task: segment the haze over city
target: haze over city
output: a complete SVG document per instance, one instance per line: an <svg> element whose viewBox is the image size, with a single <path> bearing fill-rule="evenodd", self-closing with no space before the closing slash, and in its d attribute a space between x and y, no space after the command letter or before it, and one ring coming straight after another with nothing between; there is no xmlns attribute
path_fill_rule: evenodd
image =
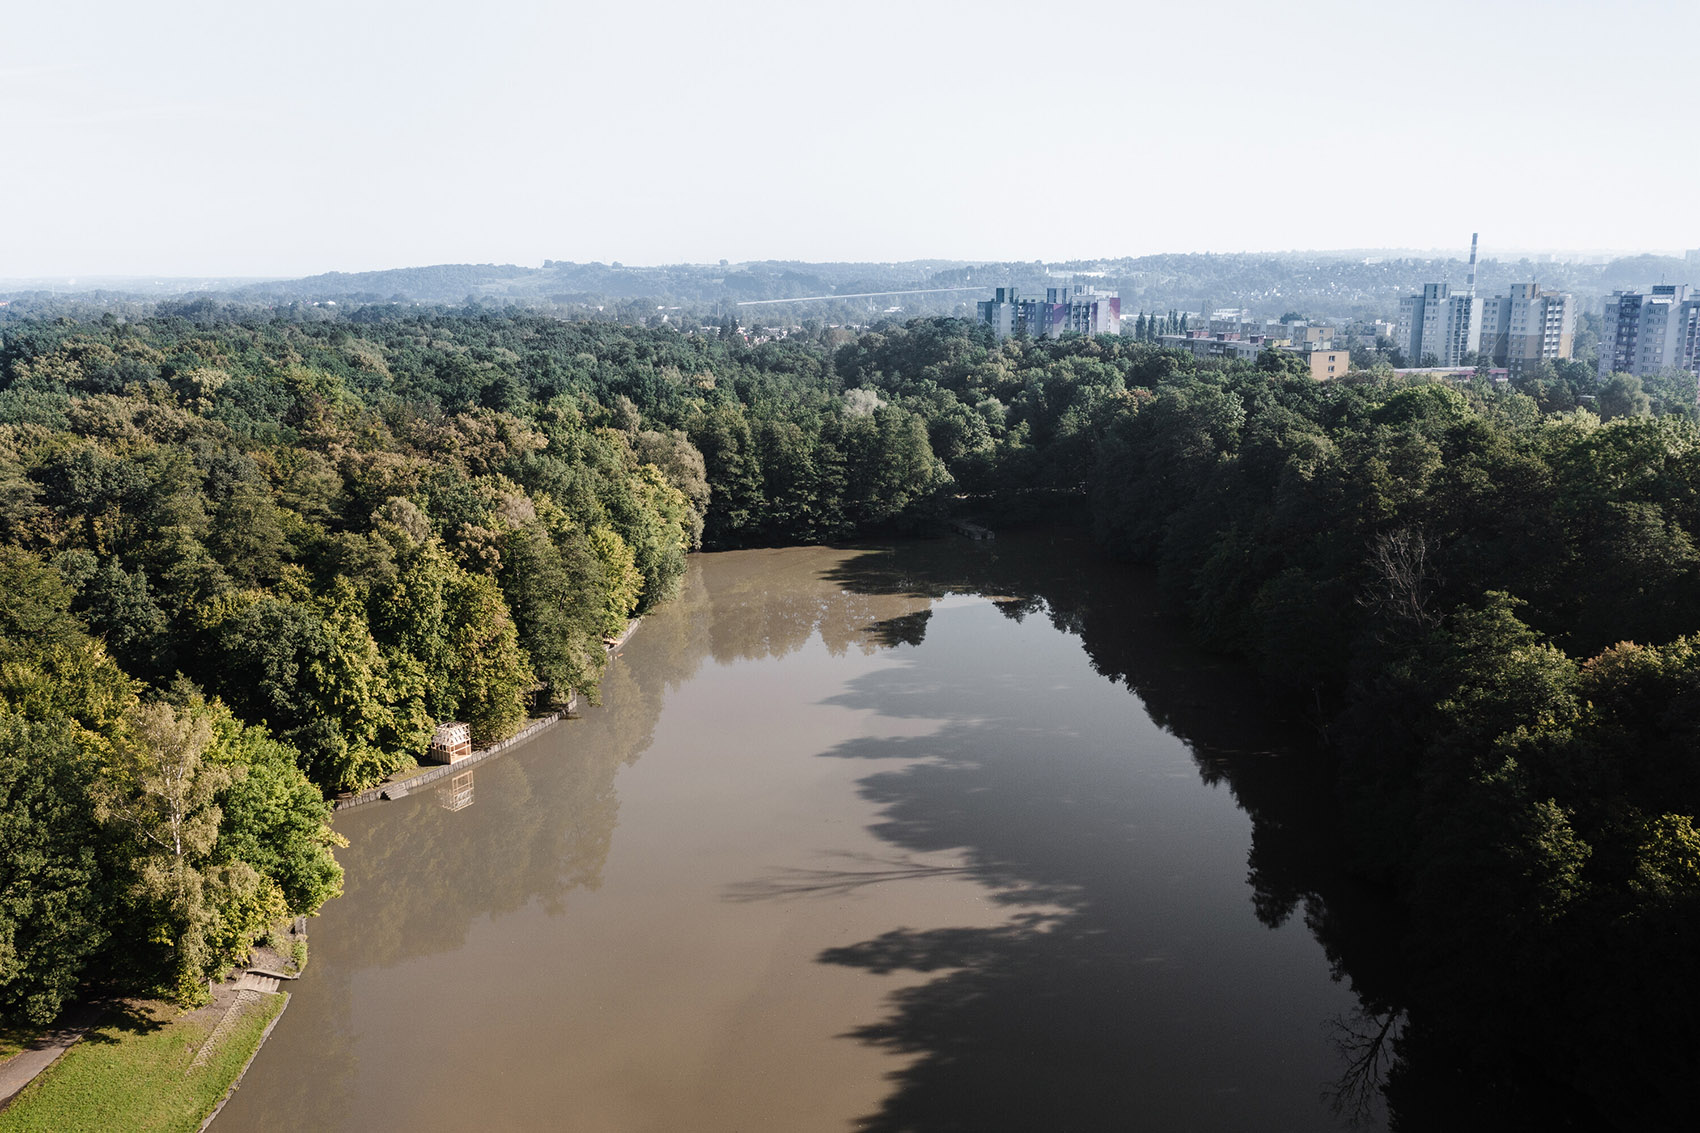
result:
<svg viewBox="0 0 1700 1133"><path fill-rule="evenodd" d="M1700 9L1659 3L1512 5L1441 1L1418 9L1343 3L1134 5L1064 15L1013 3L865 3L850 9L772 3L609 5L494 2L477 11L438 2L400 7L307 0L280 11L174 0L144 7L75 0L13 9L0 50L0 102L24 176L8 177L0 278L70 275L281 276L450 262L805 260L1030 260L1201 251L1406 247L1458 253L1479 229L1488 249L1678 250L1700 239L1674 228L1660 192L1694 184L1700 165L1655 109L1686 70Z"/></svg>

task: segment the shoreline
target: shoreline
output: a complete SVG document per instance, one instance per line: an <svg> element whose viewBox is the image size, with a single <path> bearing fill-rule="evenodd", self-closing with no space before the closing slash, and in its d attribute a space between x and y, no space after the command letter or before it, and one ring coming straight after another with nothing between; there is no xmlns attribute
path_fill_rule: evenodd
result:
<svg viewBox="0 0 1700 1133"><path fill-rule="evenodd" d="M165 1000L110 1000L89 1006L100 1013L80 1041L69 1043L17 1093L8 1099L0 1116L0 1129L34 1131L144 1127L186 1133L205 1129L231 1098L290 1002L290 994L239 981L228 981L207 1005L189 1012Z"/></svg>
<svg viewBox="0 0 1700 1133"><path fill-rule="evenodd" d="M248 1058L234 1077L217 1104L199 1125L197 1133L203 1133L213 1122L236 1092L248 1071L251 1067L289 1006L292 996L287 992L281 992L283 1004L266 1025Z"/></svg>
<svg viewBox="0 0 1700 1133"><path fill-rule="evenodd" d="M333 811L338 812L374 802L405 797L412 789L458 773L467 766L495 756L568 719L578 703L578 695L575 690L564 707L532 721L510 737L453 763L434 766L420 773L401 780L392 780L346 798L333 800ZM197 1133L205 1133L239 1087L242 1080L259 1055L289 1005L290 995L285 991L283 1006L268 1023L251 1053L225 1091L217 1105L199 1126ZM604 644L608 657L613 659L642 622L640 617L631 619L617 637L605 640Z"/></svg>
<svg viewBox="0 0 1700 1133"><path fill-rule="evenodd" d="M566 706L531 720L512 736L488 747L479 749L452 763L425 766L421 771L420 765L408 770L417 772L387 779L374 786L348 796L332 800L333 811L338 812L381 801L391 801L406 797L415 789L458 773L469 766L499 754L570 718L578 703L578 693L574 691ZM610 659L618 653L643 621L640 617L630 620L620 635L603 641L605 649Z"/></svg>
<svg viewBox="0 0 1700 1133"><path fill-rule="evenodd" d="M429 765L423 770L399 779L389 779L373 787L347 797L333 800L333 811L339 812L375 802L404 798L415 789L455 774L470 766L503 752L569 717L570 706L534 719L512 736L489 747L477 750L453 763Z"/></svg>

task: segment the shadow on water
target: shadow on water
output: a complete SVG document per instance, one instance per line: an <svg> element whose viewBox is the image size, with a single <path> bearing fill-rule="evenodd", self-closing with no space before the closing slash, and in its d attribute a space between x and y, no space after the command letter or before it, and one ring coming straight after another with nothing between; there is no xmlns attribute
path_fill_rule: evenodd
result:
<svg viewBox="0 0 1700 1133"><path fill-rule="evenodd" d="M1147 579L1095 559L1084 539L1040 534L979 545L956 539L847 552L820 574L821 550L753 551L714 559L710 586L698 560L680 598L647 621L604 685L606 704L524 752L478 765L476 803L456 808L430 792L345 816L347 897L328 906L314 936L314 963L288 1016L219 1121L232 1129L348 1128L383 1110L363 1096L418 1084L374 1068L383 1052L371 1038L410 961L458 952L477 924L534 903L553 914L600 884L620 814L617 774L649 750L668 692L710 665L785 657L818 635L831 653L893 651L890 661L852 681L834 703L938 727L923 738L855 738L824 754L867 765L858 790L879 809L873 831L890 850L777 872L726 893L732 901L851 899L892 883L971 879L1007 914L995 928L890 929L822 952L821 963L921 980L893 994L886 1016L857 1028L854 1039L908 1058L865 1127L876 1130L1317 1128L1356 1118L1381 1123L1389 1073L1413 1082L1395 919L1387 899L1344 873L1326 771L1306 724L1271 713L1249 674L1189 648ZM932 662L955 638L935 628L956 615L948 594L981 595L1009 620L1043 619L1073 639L1044 635L1056 659L1082 648L1095 671L1137 694L1133 716L1185 743L1176 780L1139 779L1124 736L1038 717L1032 705L1048 691L1024 686L995 655ZM1250 821L1250 850L1242 864L1215 827L1192 828L1149 798L1179 782L1200 797L1194 778L1231 794ZM1277 945L1303 928L1320 943L1340 990L1333 1020L1283 981ZM1207 879L1198 860L1227 852L1232 860L1215 873L1218 916L1172 896ZM1285 1045L1323 1050L1301 1069L1279 1057ZM1410 1118L1409 1094L1392 1105L1400 1128L1437 1127ZM965 616L997 618L978 602Z"/></svg>
<svg viewBox="0 0 1700 1133"><path fill-rule="evenodd" d="M818 635L834 655L853 650L868 654L923 636L927 603L853 591L807 576L794 586L786 552L755 551L716 564L714 587L701 583L702 562L694 560L680 596L643 623L628 650L642 661L611 664L601 687L603 705L510 755L479 764L473 779L340 815L336 824L352 841L338 856L346 868L345 893L314 923L311 985L302 984L291 1011L219 1121L230 1129L346 1128L349 1110L370 1083L359 1066L364 1039L353 1012L366 974L394 970L418 959L460 952L476 924L535 905L552 915L566 911L575 893L599 888L620 816L617 775L649 750L669 691L694 678L705 665L784 657ZM778 879L779 886L804 887L820 882L803 873ZM900 862L856 862L856 869L903 870Z"/></svg>
<svg viewBox="0 0 1700 1133"><path fill-rule="evenodd" d="M1386 1121L1382 1088L1405 1022L1390 904L1343 873L1325 768L1306 724L1270 713L1250 675L1189 647L1145 578L1095 559L1084 540L1040 534L983 545L954 540L858 550L803 585L759 551L715 561L713 587L693 577L677 602L645 622L631 651L642 660L610 668L603 707L568 727L573 758L509 757L478 766L476 804L455 809L430 792L348 816L347 898L328 906L314 944L318 970L222 1120L233 1128L340 1128L362 1088L360 1024L351 1006L371 971L462 948L474 923L533 903L555 912L600 882L619 818L616 774L648 750L668 692L708 665L787 656L818 635L831 652L895 650L894 661L855 678L834 704L943 725L923 737L855 738L824 754L869 764L858 790L879 809L874 831L890 852L849 855L815 868L787 868L730 890L731 901L847 899L893 883L970 878L1008 915L993 928L892 929L821 953L821 963L922 980L893 994L885 1016L855 1029L853 1039L907 1057L879 1108L861 1123L872 1130L1313 1128ZM1226 921L1172 897L1204 876L1196 862L1223 845L1150 800L1164 785L1142 777L1121 736L1040 719L1031 689L996 656L928 660L952 635L915 650L951 611L948 594L983 595L1005 619L1043 619L1075 640L1052 643L1133 692L1152 724L1186 744L1181 775L1230 792L1250 820L1250 854L1227 871ZM1269 930L1302 926L1321 944L1347 1007L1325 1021L1269 967ZM1327 1024L1339 1054L1296 1070L1279 1057L1284 1045L1319 1047Z"/></svg>
<svg viewBox="0 0 1700 1133"><path fill-rule="evenodd" d="M913 612L913 602L882 599L823 586L775 591L766 572L753 568L745 577L724 570L712 591L693 578L678 599L639 628L642 664L611 664L600 691L604 705L536 743L570 743L571 758L502 758L477 765L479 795L500 799L499 808L445 805L455 780L440 790L349 813L337 822L354 843L340 856L347 869L345 897L325 910L330 919L358 909L360 945L352 959L361 967L390 967L405 960L459 949L475 920L537 903L552 914L564 909L572 891L597 888L619 818L616 774L648 751L669 690L693 678L704 664L786 656L818 634L836 654L852 648L870 653L923 634L927 610Z"/></svg>
<svg viewBox="0 0 1700 1133"><path fill-rule="evenodd" d="M709 653L708 643L679 631L691 617L700 616L700 587L686 588L679 619L644 625L655 661L642 666L610 665L601 691L608 707L543 735L527 747L545 748L571 735L573 758L541 757L524 749L477 765L474 805L444 805L448 787L340 814L336 825L352 843L338 855L346 870L344 895L328 905L313 925L312 962L287 1016L219 1120L220 1128L265 1130L346 1128L348 1111L371 1082L361 1079L362 1030L355 1020L356 989L367 972L391 970L416 959L459 951L475 923L536 904L553 914L565 911L574 892L598 888L619 818L616 775L648 750L667 689L695 673Z"/></svg>
<svg viewBox="0 0 1700 1133"><path fill-rule="evenodd" d="M1402 1022L1395 956L1398 927L1387 899L1344 874L1324 764L1306 725L1272 715L1251 675L1188 647L1179 628L1164 621L1153 585L1135 574L1099 563L1080 539L1042 535L1001 541L967 555L959 542L911 545L846 561L829 579L850 592L933 600L953 592L986 596L1009 618L1043 617L1081 641L1096 671L1134 691L1153 723L1185 742L1202 782L1229 790L1252 822L1245 924L1279 928L1297 915L1324 949L1334 978L1350 988L1357 1005L1329 1022L1339 1055L1333 1076L1288 1113L1270 1111L1270 1096L1294 1093L1278 1059L1252 1049L1283 1040L1234 1010L1240 996L1279 1017L1279 997L1241 980L1250 945L1217 942L1218 925L1173 922L1189 915L1165 894L1189 878L1187 837L1147 801L1151 784L1127 772L1113 741L1040 721L1029 709L1037 695L990 659L979 668L890 667L862 676L838 702L888 715L950 721L925 738L856 739L825 753L834 758L897 762L860 780L861 793L881 809L873 831L900 851L890 859L777 877L736 897L830 893L904 877L915 855L949 851L1015 915L998 928L900 929L822 953L820 961L874 971L928 973L933 978L893 994L889 1016L854 1031L855 1039L912 1057L879 1110L863 1120L871 1130L1316 1128L1387 1120L1380 1097ZM869 628L877 640L918 643L927 623L911 618Z"/></svg>

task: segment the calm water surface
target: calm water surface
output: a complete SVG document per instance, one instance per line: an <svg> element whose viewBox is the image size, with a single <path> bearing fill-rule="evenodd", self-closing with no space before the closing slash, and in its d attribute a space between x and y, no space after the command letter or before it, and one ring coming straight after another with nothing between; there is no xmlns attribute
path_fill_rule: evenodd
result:
<svg viewBox="0 0 1700 1133"><path fill-rule="evenodd" d="M1323 903L1330 850L1290 736L1261 716L1249 686L1178 648L1140 585L1092 565L1080 545L1039 536L982 545L956 540L856 551L811 548L695 556L682 597L645 621L608 672L601 706L476 769L468 781L340 815L347 892L312 923L312 960L282 1021L216 1126L221 1130L1337 1129L1340 1085L1353 1074L1337 1040L1362 1022L1351 981L1330 975L1342 902Z"/></svg>

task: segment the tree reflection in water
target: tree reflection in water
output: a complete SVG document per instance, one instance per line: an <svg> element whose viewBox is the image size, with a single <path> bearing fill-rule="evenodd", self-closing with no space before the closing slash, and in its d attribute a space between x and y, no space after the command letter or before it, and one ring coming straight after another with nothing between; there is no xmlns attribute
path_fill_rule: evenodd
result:
<svg viewBox="0 0 1700 1133"><path fill-rule="evenodd" d="M1396 1046L1404 1020L1404 1012L1396 1008L1378 1016L1360 1009L1353 1017L1334 1020L1335 1042L1346 1068L1332 1090L1330 1100L1334 1113L1355 1125L1367 1123L1374 1118L1380 1109L1381 1095L1394 1059Z"/></svg>
<svg viewBox="0 0 1700 1133"><path fill-rule="evenodd" d="M735 901L752 901L821 896L843 896L875 885L896 881L909 881L966 874L970 870L963 866L944 866L917 861L907 855L884 858L863 854L842 853L836 856L854 862L854 866L838 869L787 867L774 871L768 878L738 884L728 888L727 897Z"/></svg>
<svg viewBox="0 0 1700 1133"><path fill-rule="evenodd" d="M1132 869L1149 867L1158 843L1141 844L1125 830L1138 799L1118 796L1115 776L1073 783L1056 776L1089 756L1083 748L1050 762L1045 755L1071 740L1033 727L1022 707L1043 691L1016 687L989 670L931 702L926 682L888 671L864 677L843 702L893 715L970 718L921 739L853 741L826 753L832 757L902 761L861 780L862 793L882 809L875 833L910 854L959 848L972 875L1020 914L996 929L899 930L821 954L822 961L880 971L944 973L894 995L889 1017L854 1031L856 1038L913 1057L879 1111L864 1121L873 1130L1234 1127L1257 1113L1175 1087L1210 1074L1166 1047L1164 1026L1141 1027L1141 1012L1186 1013L1185 978L1166 968ZM1273 929L1298 912L1360 1004L1355 1014L1332 1021L1341 1057L1338 1080L1317 1085L1342 1123L1374 1124L1387 1119L1381 1100L1403 1019L1395 964L1397 928L1387 899L1344 874L1324 765L1307 724L1272 717L1252 676L1190 648L1178 628L1163 621L1153 585L1121 569L1104 569L1078 539L1007 539L968 555L957 545L914 544L849 560L830 577L850 591L937 599L951 592L995 596L998 610L1016 620L1038 615L1080 639L1096 671L1135 691L1152 721L1186 742L1203 781L1226 786L1253 821L1249 871L1251 912Z"/></svg>
<svg viewBox="0 0 1700 1133"><path fill-rule="evenodd" d="M1280 989L1246 985L1206 924L1152 924L1163 888L1188 871L1186 831L1152 831L1141 784L1127 779L1114 737L1069 734L1031 720L1033 690L988 656L963 676L885 665L856 679L836 702L890 716L952 721L923 739L856 739L824 753L838 759L892 762L859 779L861 794L880 809L874 831L893 851L780 871L728 891L730 900L842 899L900 881L955 875L973 879L1010 914L997 928L892 929L821 953L821 962L879 973L918 972L931 977L894 995L887 1017L857 1028L854 1038L909 1057L868 1129L1303 1127L1327 1122L1326 1104L1271 1116L1258 1093L1292 1087L1238 1064L1237 1050L1280 1049L1283 1025ZM361 1079L349 1006L363 972L461 948L474 922L535 903L554 913L600 883L619 814L616 774L648 750L668 692L707 664L784 657L818 635L834 655L921 644L948 593L986 595L1007 618L1043 617L1080 640L1097 672L1133 689L1152 720L1186 742L1201 779L1227 787L1251 817L1250 896L1256 919L1273 928L1301 914L1369 1018L1397 1011L1383 904L1340 875L1322 778L1305 758L1308 733L1267 718L1249 679L1189 651L1157 617L1155 595L1122 572L1098 569L1083 545L1039 538L975 545L956 540L847 552L812 582L784 562L818 562L820 552L744 552L715 561L712 588L691 577L678 601L642 626L642 664L614 664L604 687L606 708L553 733L573 757L534 753L478 766L479 804L454 813L421 796L349 814L348 897L327 907L314 946L324 942L320 989L302 997L222 1119L233 1128L345 1127ZM1382 1040L1369 1059L1343 1055L1341 1097L1373 1100L1388 1045ZM1267 1009L1236 1018L1236 1003L1260 995Z"/></svg>
<svg viewBox="0 0 1700 1133"><path fill-rule="evenodd" d="M470 805L472 777L454 777L445 788L339 814L337 825L352 841L338 856L346 868L345 893L314 922L311 982L300 985L289 1013L219 1120L230 1129L344 1128L372 1083L359 1066L362 1038L351 1016L364 975L397 969L421 958L462 952L474 925L532 905L556 916L566 911L574 893L599 889L620 814L617 775L648 751L668 693L707 665L783 657L818 635L834 656L853 650L870 654L922 636L930 602L848 590L786 564L818 561L819 550L748 552L718 562L713 588L702 584L703 560L694 560L680 597L638 628L642 664L611 664L601 688L604 707L476 768L479 805ZM902 870L900 862L863 863L857 869ZM817 883L800 874L780 879L785 886Z"/></svg>

